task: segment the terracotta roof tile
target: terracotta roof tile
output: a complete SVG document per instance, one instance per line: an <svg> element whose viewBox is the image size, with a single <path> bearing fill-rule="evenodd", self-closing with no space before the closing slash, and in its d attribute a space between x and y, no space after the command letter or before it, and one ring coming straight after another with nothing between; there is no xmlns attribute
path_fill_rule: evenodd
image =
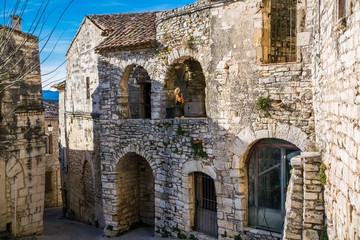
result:
<svg viewBox="0 0 360 240"><path fill-rule="evenodd" d="M59 114L59 110L58 101L52 100L43 100L43 104L45 109L45 118L58 118Z"/></svg>
<svg viewBox="0 0 360 240"><path fill-rule="evenodd" d="M87 16L90 20L94 22L108 37L95 48L95 51L111 50L128 49L142 47L154 47L156 42L155 24L156 16L156 12L144 12L140 13L130 13L114 14L92 15Z"/></svg>

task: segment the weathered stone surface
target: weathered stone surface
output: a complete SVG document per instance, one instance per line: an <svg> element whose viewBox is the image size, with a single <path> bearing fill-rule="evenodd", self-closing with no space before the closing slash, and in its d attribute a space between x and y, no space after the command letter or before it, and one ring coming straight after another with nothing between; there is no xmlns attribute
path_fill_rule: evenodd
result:
<svg viewBox="0 0 360 240"><path fill-rule="evenodd" d="M247 217L248 171L247 158L253 144L263 138L279 138L290 142L308 153L292 160L293 172L289 188L287 207L294 211L289 212L285 231L289 239L310 238L318 234L323 223L321 216L324 201L330 239L355 239L359 228L350 218L358 216L359 162L358 100L357 94L359 70L355 55L359 51L357 33L360 7L358 2L352 3L344 26L335 22L336 3L320 3L314 0L296 1L297 25L296 62L289 63L265 64L266 40L264 34L269 15L264 10L264 0L248 1L202 1L169 11L159 12L155 23L158 46L154 48L142 47L95 53L91 50L107 36L86 18L69 51L68 71L64 115L65 137L61 140L63 148L67 148L69 172L64 172L68 197L66 202L69 214L74 214L74 218L83 220L79 205L87 204L82 192L68 186L83 184L82 174L85 160L89 161L94 178L86 179L94 183L95 203L87 206L95 210L94 216L110 235L126 228L128 223L124 220L120 221L118 187L122 181L126 184L135 182L118 179L120 173L116 166L130 153L144 158L154 174L154 211L157 234L172 232L176 226L189 236L194 226L194 172L202 172L212 177L216 189L218 228L219 238L235 237L238 233L244 238L266 239L272 237L263 231L251 231L244 233L248 226ZM173 91L178 86L185 90L186 118L164 119L172 103ZM142 113L143 102L138 100L143 83L151 83L151 115L151 119L137 119ZM271 103L267 111L256 111L256 102L259 96L269 96ZM321 162L326 163L328 180L323 197L319 171ZM193 144L202 142L203 158L197 155ZM125 206L124 211L134 212L134 208ZM202 118L192 118L197 111ZM311 151L322 150L322 156ZM86 93L87 88L91 91L90 98ZM309 216L317 216L314 223ZM91 85L86 85L89 76Z"/></svg>
<svg viewBox="0 0 360 240"><path fill-rule="evenodd" d="M44 156L45 152L44 137L44 113L42 103L38 44L38 40L35 36L1 26L0 27L0 35L8 37L1 39L0 70L0 186L0 232L8 231L15 237L42 234L43 228L44 192L45 167Z"/></svg>

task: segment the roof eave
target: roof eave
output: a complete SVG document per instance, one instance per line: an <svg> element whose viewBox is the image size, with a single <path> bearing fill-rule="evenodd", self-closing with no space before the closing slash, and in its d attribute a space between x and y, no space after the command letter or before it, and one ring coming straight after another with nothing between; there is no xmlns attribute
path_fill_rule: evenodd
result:
<svg viewBox="0 0 360 240"><path fill-rule="evenodd" d="M155 40L151 40L149 41L144 43L128 45L119 46L107 47L99 47L99 46L95 48L95 52L98 53L110 52L119 51L125 51L134 50L151 48L155 48L157 45Z"/></svg>

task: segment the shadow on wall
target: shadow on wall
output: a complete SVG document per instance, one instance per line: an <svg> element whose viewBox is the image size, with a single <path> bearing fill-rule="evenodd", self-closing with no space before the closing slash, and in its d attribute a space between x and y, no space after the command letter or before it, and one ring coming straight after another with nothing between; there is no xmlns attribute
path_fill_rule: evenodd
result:
<svg viewBox="0 0 360 240"><path fill-rule="evenodd" d="M102 190L100 177L101 167L99 155L99 126L98 122L99 118L97 105L94 105L92 113L80 113L74 112L65 114L64 124L65 140L66 146L59 146L59 151L61 170L63 213L65 217L99 227L104 227L103 212ZM79 139L79 136L84 137L85 141L93 140L92 144L93 150L80 150L78 146L74 147L74 139L71 138ZM91 95L94 99L99 95L98 88Z"/></svg>
<svg viewBox="0 0 360 240"><path fill-rule="evenodd" d="M284 219L285 196L281 193L285 191L289 176L288 155L299 149L305 150L310 145L306 134L297 128L286 124L274 124L271 129L261 130L261 134L255 132L249 127L238 135L232 134L209 118L199 117L205 115L205 79L199 61L186 57L177 60L170 66L166 76L165 84L151 79L144 68L133 63L123 69L107 62L99 63L99 72L112 73L103 77L100 85L113 87L100 90L101 124L94 122L99 143L98 166L101 171L101 179L98 174L95 181L102 181L102 194L105 222L104 235L114 236L127 231L134 225L143 224L154 224L156 233L165 237L176 237L193 234L195 230L214 236L226 233L229 221L235 230L250 226L281 232ZM176 86L180 88L184 98L184 107L188 106L190 110L185 112L185 117L170 119L165 119L165 108L174 101L173 91ZM252 206L254 197L248 199L247 195L261 197L262 192L260 186L264 187L268 197L260 201L260 205L268 209L265 214L276 224L269 227L264 223L259 221L263 213L259 209L247 208ZM146 84L151 84L150 99L152 114L158 110L162 119L147 119L145 113L147 98ZM223 214L214 214L219 211L227 214L236 213L231 220L226 220ZM261 168L251 167L247 161L256 161ZM235 206L226 204L227 199L235 199ZM184 165L192 161L191 168L184 170ZM258 152L256 159L252 160L254 149ZM262 138L267 140L253 145ZM207 168L216 174L209 175ZM219 227L209 228L209 222L213 221L210 225ZM185 118L194 115L200 118ZM140 117L136 119L127 119L134 116ZM122 76L119 80L114 76ZM256 147L250 151L251 145ZM289 131L293 134L283 134ZM280 194L271 194L275 191ZM234 208L225 212L229 208Z"/></svg>

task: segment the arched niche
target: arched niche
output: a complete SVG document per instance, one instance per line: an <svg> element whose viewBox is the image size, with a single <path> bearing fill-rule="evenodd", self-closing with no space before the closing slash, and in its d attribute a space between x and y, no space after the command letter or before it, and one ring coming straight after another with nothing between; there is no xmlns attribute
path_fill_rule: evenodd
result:
<svg viewBox="0 0 360 240"><path fill-rule="evenodd" d="M147 71L140 65L133 64L127 66L124 71L123 75L120 81L120 95L121 117L124 119L130 119L151 118L151 80Z"/></svg>
<svg viewBox="0 0 360 240"><path fill-rule="evenodd" d="M166 75L165 84L164 89L166 96L165 104L167 109L167 118L176 117L181 117L177 115L171 115L171 112L174 108L175 110L180 108L183 111L182 116L189 117L206 117L206 113L205 100L206 100L205 89L206 85L205 78L200 62L191 57L184 57L177 59L170 65ZM174 91L177 87L180 89L184 102L183 104L176 103Z"/></svg>

